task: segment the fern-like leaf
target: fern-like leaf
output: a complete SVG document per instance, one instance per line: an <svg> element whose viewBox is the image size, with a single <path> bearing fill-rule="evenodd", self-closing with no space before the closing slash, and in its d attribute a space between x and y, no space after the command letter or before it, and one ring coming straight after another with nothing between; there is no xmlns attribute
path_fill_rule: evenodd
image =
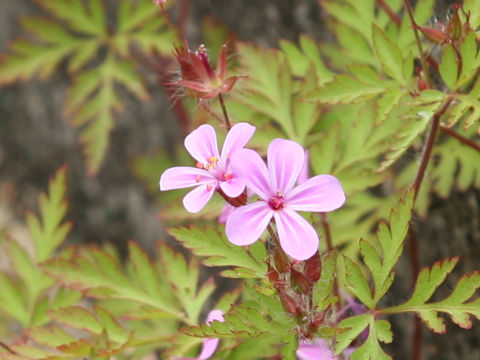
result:
<svg viewBox="0 0 480 360"><path fill-rule="evenodd" d="M250 249L250 253L242 247L235 246L228 241L223 234L209 227L202 229L193 226L188 228L183 227L175 229L170 229L169 233L182 243L185 247L190 249L198 256L208 258L203 261L204 265L213 267L224 266L233 266L235 269L224 271L223 275L227 277L250 278L264 278L267 271L266 264L258 261L253 255L253 251L263 251L259 248L264 247L262 243L254 244Z"/></svg>

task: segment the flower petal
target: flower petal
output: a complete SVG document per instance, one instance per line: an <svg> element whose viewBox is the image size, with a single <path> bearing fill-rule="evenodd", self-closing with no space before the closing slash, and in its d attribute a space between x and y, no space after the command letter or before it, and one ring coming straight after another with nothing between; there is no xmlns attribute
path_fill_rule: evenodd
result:
<svg viewBox="0 0 480 360"><path fill-rule="evenodd" d="M210 338L204 340L202 350L198 358L200 360L205 360L210 358L215 352L219 342L219 338ZM224 322L223 312L217 309L213 309L215 310L210 311L207 317L206 323L209 325L213 321Z"/></svg>
<svg viewBox="0 0 480 360"><path fill-rule="evenodd" d="M207 164L209 159L213 157L219 159L217 140L215 131L213 127L209 125L202 125L188 135L185 139L185 146L187 150L191 155L195 159L199 162L203 164Z"/></svg>
<svg viewBox="0 0 480 360"><path fill-rule="evenodd" d="M296 354L298 360L335 360L336 358L333 353L329 348L325 340L321 339L315 339L314 341L304 340L299 342L299 345Z"/></svg>
<svg viewBox="0 0 480 360"><path fill-rule="evenodd" d="M183 197L183 202L184 206L188 212L192 213L196 213L203 209L203 208L208 202L212 196L215 191L215 187L210 184L201 185L191 191Z"/></svg>
<svg viewBox="0 0 480 360"><path fill-rule="evenodd" d="M336 177L329 175L319 175L309 179L289 192L285 197L288 208L298 211L328 212L337 209L343 205L346 199L343 189L339 181Z"/></svg>
<svg viewBox="0 0 480 360"><path fill-rule="evenodd" d="M298 178L304 163L304 159L305 155L304 150L299 144L291 140L279 139L275 139L270 143L267 156L268 160L268 170L273 192L279 191L284 194L288 192L294 185Z"/></svg>
<svg viewBox="0 0 480 360"><path fill-rule="evenodd" d="M286 208L282 210L274 213L274 217L279 237L280 244L285 253L295 259L300 260L305 260L311 257L318 250L319 240L317 233L310 223L305 220L302 216L291 210Z"/></svg>
<svg viewBox="0 0 480 360"><path fill-rule="evenodd" d="M235 125L231 128L227 135L222 149L221 158L223 162L227 165L227 161L235 151L244 147L254 134L256 127L244 122L243 122Z"/></svg>
<svg viewBox="0 0 480 360"><path fill-rule="evenodd" d="M272 217L273 210L263 201L259 201L237 208L233 211L227 219L225 232L229 241L238 246L249 245L258 240L266 228Z"/></svg>
<svg viewBox="0 0 480 360"><path fill-rule="evenodd" d="M257 152L250 149L239 149L233 154L231 160L230 169L233 174L241 174L245 181L246 186L254 193L258 195L265 200L269 200L272 193L269 180L267 167L263 160Z"/></svg>
<svg viewBox="0 0 480 360"><path fill-rule="evenodd" d="M161 191L168 190L186 188L190 187L209 183L214 184L216 183L216 178L209 172L203 169L196 168L190 167L174 167L169 169L168 169L161 175L159 183L160 189Z"/></svg>
<svg viewBox="0 0 480 360"><path fill-rule="evenodd" d="M245 188L245 182L242 175L238 174L234 174L232 178L226 181L222 181L220 182L220 186L223 192L228 196L234 198L240 195L241 195Z"/></svg>

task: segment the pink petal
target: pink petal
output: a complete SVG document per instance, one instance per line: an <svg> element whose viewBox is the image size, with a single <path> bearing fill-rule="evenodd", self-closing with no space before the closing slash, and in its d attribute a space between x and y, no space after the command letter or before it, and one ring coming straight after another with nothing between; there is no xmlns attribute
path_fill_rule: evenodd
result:
<svg viewBox="0 0 480 360"><path fill-rule="evenodd" d="M259 201L237 208L233 211L227 219L225 232L229 241L238 246L249 245L258 240L266 228L272 218L273 210L263 201Z"/></svg>
<svg viewBox="0 0 480 360"><path fill-rule="evenodd" d="M236 174L238 173L242 175L245 181L246 186L253 192L265 200L269 200L271 193L267 167L258 153L250 149L239 149L232 155L230 167L232 173Z"/></svg>
<svg viewBox="0 0 480 360"><path fill-rule="evenodd" d="M315 339L313 342L309 341L301 341L297 350L296 353L298 360L335 360L336 358L333 353L329 348L325 340L321 339Z"/></svg>
<svg viewBox="0 0 480 360"><path fill-rule="evenodd" d="M203 169L196 168L190 167L175 167L168 169L161 175L159 184L162 191L167 190L186 188L199 185L210 183L216 184L216 178L212 174L207 171Z"/></svg>
<svg viewBox="0 0 480 360"><path fill-rule="evenodd" d="M231 128L226 137L222 150L221 157L222 161L227 161L235 151L242 148L246 145L253 135L256 128L248 123L243 122L235 125Z"/></svg>
<svg viewBox="0 0 480 360"><path fill-rule="evenodd" d="M294 185L298 178L304 163L305 154L303 148L297 143L291 140L279 139L275 139L270 143L267 154L269 175L273 192L279 191L284 194L288 192Z"/></svg>
<svg viewBox="0 0 480 360"><path fill-rule="evenodd" d="M311 257L318 250L319 240L317 233L310 223L305 220L302 216L291 210L284 208L283 210L274 212L274 217L279 237L280 244L285 253L295 259L300 260L305 260Z"/></svg>
<svg viewBox="0 0 480 360"><path fill-rule="evenodd" d="M210 338L204 340L202 350L198 358L200 360L205 360L211 357L215 352L219 342L219 338ZM213 309L215 310L210 311L207 317L206 323L209 325L212 321L217 321L222 322L224 321L223 312L217 309Z"/></svg>
<svg viewBox="0 0 480 360"><path fill-rule="evenodd" d="M225 224L227 220L227 219L231 213L231 212L236 208L231 205L227 203L225 203L224 206L223 206L218 219L218 223L223 224Z"/></svg>
<svg viewBox="0 0 480 360"><path fill-rule="evenodd" d="M285 195L287 205L291 210L302 211L326 212L335 210L343 205L346 199L343 189L339 181L336 177L329 175L318 175L301 184Z"/></svg>
<svg viewBox="0 0 480 360"><path fill-rule="evenodd" d="M309 176L310 178L309 172L310 154L308 150L305 150L305 157L303 165L298 178L297 180L297 184L301 184L308 180Z"/></svg>
<svg viewBox="0 0 480 360"><path fill-rule="evenodd" d="M220 182L220 186L224 193L228 196L234 198L242 194L245 188L245 182L242 176L240 175L232 175L235 176L227 181L224 181Z"/></svg>
<svg viewBox="0 0 480 360"><path fill-rule="evenodd" d="M187 150L191 155L195 159L202 164L207 164L209 159L213 157L219 159L217 140L215 131L213 127L209 125L202 125L188 135L185 139L185 146Z"/></svg>
<svg viewBox="0 0 480 360"><path fill-rule="evenodd" d="M183 197L183 202L184 206L188 212L192 213L196 213L203 209L203 208L208 202L212 196L215 191L215 187L210 184L201 185L191 191Z"/></svg>

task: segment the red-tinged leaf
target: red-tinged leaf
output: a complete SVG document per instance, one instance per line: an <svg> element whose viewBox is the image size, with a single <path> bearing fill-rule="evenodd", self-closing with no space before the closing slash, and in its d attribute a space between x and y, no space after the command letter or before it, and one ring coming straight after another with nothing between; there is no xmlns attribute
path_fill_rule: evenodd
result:
<svg viewBox="0 0 480 360"><path fill-rule="evenodd" d="M73 342L75 341L75 338L73 337L60 327L56 325L49 325L51 326L37 327L24 330L30 338L34 340L38 343L49 347L54 349L58 346Z"/></svg>
<svg viewBox="0 0 480 360"><path fill-rule="evenodd" d="M84 308L76 306L66 308L62 308L51 310L47 313L55 320L61 323L72 327L76 329L87 331L93 334L101 334L103 330L103 326L100 322L94 315Z"/></svg>
<svg viewBox="0 0 480 360"><path fill-rule="evenodd" d="M93 350L94 350L91 344L84 340L78 340L78 341L58 346L58 350L67 354L74 355L78 358L79 357L91 358L90 357L91 355Z"/></svg>
<svg viewBox="0 0 480 360"><path fill-rule="evenodd" d="M101 321L107 333L109 339L117 343L121 344L125 344L128 340L131 334L125 330L118 322L110 312L104 308L97 305L95 307L95 311L98 317Z"/></svg>

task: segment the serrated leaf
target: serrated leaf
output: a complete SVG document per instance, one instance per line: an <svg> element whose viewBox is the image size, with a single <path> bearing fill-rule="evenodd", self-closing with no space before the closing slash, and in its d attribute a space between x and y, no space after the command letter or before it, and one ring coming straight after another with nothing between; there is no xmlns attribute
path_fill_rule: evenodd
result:
<svg viewBox="0 0 480 360"><path fill-rule="evenodd" d="M348 257L344 257L345 269L345 275L347 282L347 288L364 304L369 308L373 308L375 304L373 298L370 288L366 279L362 273L360 267Z"/></svg>
<svg viewBox="0 0 480 360"><path fill-rule="evenodd" d="M60 327L56 325L50 325L52 326L30 328L26 330L27 335L38 343L52 348L56 348L58 346L75 341L75 338L73 337Z"/></svg>
<svg viewBox="0 0 480 360"><path fill-rule="evenodd" d="M204 265L216 267L221 266L235 266L234 271L227 273L231 277L243 277L264 278L267 271L267 267L265 263L261 263L255 260L244 248L233 245L226 239L224 235L209 227L202 229L193 226L188 228L169 229L169 233L182 243L185 247L191 249L197 256L208 257L203 261Z"/></svg>
<svg viewBox="0 0 480 360"><path fill-rule="evenodd" d="M165 317L182 318L175 305L170 303L168 296L163 296L153 295L141 288L137 283L137 278L131 280L123 273L120 266L112 256L97 249L91 248L82 254L78 254L70 258L61 258L47 261L42 264L42 268L50 275L66 286L75 290L81 290L93 297L111 299L124 299L151 306Z"/></svg>
<svg viewBox="0 0 480 360"><path fill-rule="evenodd" d="M480 289L480 272L475 272L469 275L465 275L460 279L452 293L446 299L431 303L427 303L437 289L445 280L447 276L453 269L458 261L458 257L453 258L435 263L431 269L427 268L421 271L417 279L414 292L409 300L405 303L396 307L386 309L385 313L416 312L431 330L439 333L443 333L447 330L444 321L439 315L440 312L449 314L453 322L463 328L469 328L473 325L470 318L471 314L480 320L480 299L471 300L472 296Z"/></svg>
<svg viewBox="0 0 480 360"><path fill-rule="evenodd" d="M18 285L11 281L11 279L4 274L0 272L0 287L2 290L0 293L0 309L5 313L16 319L24 326L28 325L29 318L29 314L24 303L24 297Z"/></svg>
<svg viewBox="0 0 480 360"><path fill-rule="evenodd" d="M95 316L84 308L76 306L78 307L61 308L49 311L49 315L55 320L61 323L72 327L80 330L84 330L90 332L94 334L101 334L103 330L103 326Z"/></svg>
<svg viewBox="0 0 480 360"><path fill-rule="evenodd" d="M457 57L453 46L445 46L442 56L442 61L439 67L439 71L441 75L442 79L452 92L456 87L457 78L458 74L458 62Z"/></svg>
<svg viewBox="0 0 480 360"><path fill-rule="evenodd" d="M380 346L379 341L386 342L392 342L392 334L390 328L390 324L385 320L372 320L370 324L368 337L366 341L354 351L350 358L353 360L390 360L393 358L387 354Z"/></svg>
<svg viewBox="0 0 480 360"><path fill-rule="evenodd" d="M251 107L257 111L270 117L280 125L287 136L292 139L295 139L295 131L291 112L292 104L291 95L293 90L291 69L285 57L284 53L274 50L265 51L245 44L238 44L238 51L242 67L241 71L249 75L249 78L242 82L242 84L248 92L239 94L243 103Z"/></svg>
<svg viewBox="0 0 480 360"><path fill-rule="evenodd" d="M397 45L389 39L382 29L375 24L372 24L372 34L373 44L378 57L386 74L399 82L400 84L405 85L407 80L404 78L403 69L403 63L404 59L401 51Z"/></svg>
<svg viewBox="0 0 480 360"><path fill-rule="evenodd" d="M207 300L215 289L215 283L212 278L206 281L201 285L197 287L199 280L199 264L192 258L188 264L182 254L173 251L169 246L162 244L159 248L159 252L165 273L174 291L176 299L185 311L190 324L197 324L199 321L199 315Z"/></svg>
<svg viewBox="0 0 480 360"><path fill-rule="evenodd" d="M331 104L341 104L364 101L373 97L383 92L385 88L380 79L375 79L375 81L370 81L366 82L361 80L357 77L353 77L348 75L338 75L332 81L325 84L317 90L313 91L306 96L305 100ZM365 73L369 73L373 71L365 66Z"/></svg>
<svg viewBox="0 0 480 360"><path fill-rule="evenodd" d="M333 253L322 258L322 263L320 279L314 285L312 292L312 296L314 304L320 311L324 310L333 302L331 298L332 291L334 284L336 272L336 262L337 254Z"/></svg>
<svg viewBox="0 0 480 360"><path fill-rule="evenodd" d="M450 115L447 119L450 126L454 125L462 119L465 129L469 128L480 121L480 78L478 78L473 86L471 90L468 94L458 94L455 96L455 100L451 106ZM480 132L480 126L477 130L477 132Z"/></svg>
<svg viewBox="0 0 480 360"><path fill-rule="evenodd" d="M27 214L27 220L30 233L34 241L36 250L36 258L37 262L41 262L48 258L52 253L66 238L71 228L71 223L61 223L66 213L67 205L65 198L66 186L66 167L62 167L57 172L53 178L49 182L48 194L43 193L39 200L41 217L39 218L32 214Z"/></svg>
<svg viewBox="0 0 480 360"><path fill-rule="evenodd" d="M99 0L89 0L86 4L81 0L34 0L55 16L67 22L72 29L81 33L89 35L106 35L106 26L104 16L105 11L103 7L103 2Z"/></svg>

